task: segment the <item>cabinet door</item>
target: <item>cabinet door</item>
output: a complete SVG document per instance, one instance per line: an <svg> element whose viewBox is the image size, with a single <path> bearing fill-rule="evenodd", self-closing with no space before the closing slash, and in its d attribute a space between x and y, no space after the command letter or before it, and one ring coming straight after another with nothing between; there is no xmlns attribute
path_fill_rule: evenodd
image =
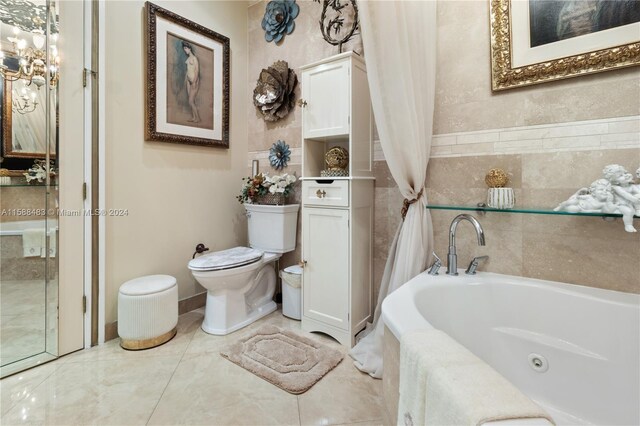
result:
<svg viewBox="0 0 640 426"><path fill-rule="evenodd" d="M307 263L304 268L303 285L303 311L305 316L341 329L348 330L349 292L349 237L348 210L337 209L305 208L303 212L303 258Z"/></svg>
<svg viewBox="0 0 640 426"><path fill-rule="evenodd" d="M302 81L302 99L307 102L303 110L303 138L313 138L344 135L349 135L350 88L349 79L349 62L343 62L324 64L303 72Z"/></svg>

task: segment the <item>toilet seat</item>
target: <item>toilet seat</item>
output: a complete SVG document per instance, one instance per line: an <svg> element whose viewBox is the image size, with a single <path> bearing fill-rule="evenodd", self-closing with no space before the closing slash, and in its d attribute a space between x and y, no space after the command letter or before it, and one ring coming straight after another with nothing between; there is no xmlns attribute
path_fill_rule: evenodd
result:
<svg viewBox="0 0 640 426"><path fill-rule="evenodd" d="M262 259L264 255L262 251L246 247L236 247L230 249L214 252L191 260L188 265L189 269L195 271L216 271L236 268L254 263Z"/></svg>

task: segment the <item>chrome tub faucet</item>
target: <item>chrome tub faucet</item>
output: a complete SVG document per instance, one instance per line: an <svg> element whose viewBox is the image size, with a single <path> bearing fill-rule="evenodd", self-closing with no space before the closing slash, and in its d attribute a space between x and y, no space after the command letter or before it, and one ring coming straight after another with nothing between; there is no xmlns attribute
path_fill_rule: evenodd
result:
<svg viewBox="0 0 640 426"><path fill-rule="evenodd" d="M449 249L447 258L448 262L446 274L451 275L458 275L457 268L457 263L456 242L455 242L457 226L461 221L465 220L471 223L474 227L476 231L479 246L485 246L485 240L483 228L476 218L468 214L461 214L456 216L451 223L449 231Z"/></svg>
<svg viewBox="0 0 640 426"><path fill-rule="evenodd" d="M486 255L482 256L478 256L473 258L465 272L468 275L475 275L480 261L485 260L486 260L490 257Z"/></svg>
<svg viewBox="0 0 640 426"><path fill-rule="evenodd" d="M431 267L429 268L428 273L428 274L433 275L438 275L439 270L442 265L442 261L441 260L434 251L433 254L435 260Z"/></svg>

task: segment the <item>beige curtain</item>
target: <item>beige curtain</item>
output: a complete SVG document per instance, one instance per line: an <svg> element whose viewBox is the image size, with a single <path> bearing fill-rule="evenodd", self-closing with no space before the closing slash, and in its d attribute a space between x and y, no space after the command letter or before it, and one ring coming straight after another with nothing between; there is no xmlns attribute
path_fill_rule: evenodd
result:
<svg viewBox="0 0 640 426"><path fill-rule="evenodd" d="M359 0L361 26L372 104L381 144L389 169L408 205L406 216L397 231L390 249L382 281L373 323L368 326L365 335L350 352L356 367L376 378L382 378L382 349L384 325L380 319L382 301L389 294L425 269L430 259L433 243L431 218L426 206L426 191L424 187L431 143L434 107L436 44L436 1L377 1Z"/></svg>

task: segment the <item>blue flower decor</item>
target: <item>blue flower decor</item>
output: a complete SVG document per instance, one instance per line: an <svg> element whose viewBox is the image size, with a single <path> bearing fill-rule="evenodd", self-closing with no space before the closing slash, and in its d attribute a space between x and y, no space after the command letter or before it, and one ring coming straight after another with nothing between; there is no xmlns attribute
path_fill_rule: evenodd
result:
<svg viewBox="0 0 640 426"><path fill-rule="evenodd" d="M269 155L269 159L271 166L278 170L282 169L287 166L291 153L289 145L285 141L279 140L273 144L270 150Z"/></svg>
<svg viewBox="0 0 640 426"><path fill-rule="evenodd" d="M264 16L262 22L262 27L265 32L265 38L267 42L273 41L277 43L281 41L285 34L291 34L295 27L294 19L299 15L299 7L294 0L272 0L267 4Z"/></svg>

